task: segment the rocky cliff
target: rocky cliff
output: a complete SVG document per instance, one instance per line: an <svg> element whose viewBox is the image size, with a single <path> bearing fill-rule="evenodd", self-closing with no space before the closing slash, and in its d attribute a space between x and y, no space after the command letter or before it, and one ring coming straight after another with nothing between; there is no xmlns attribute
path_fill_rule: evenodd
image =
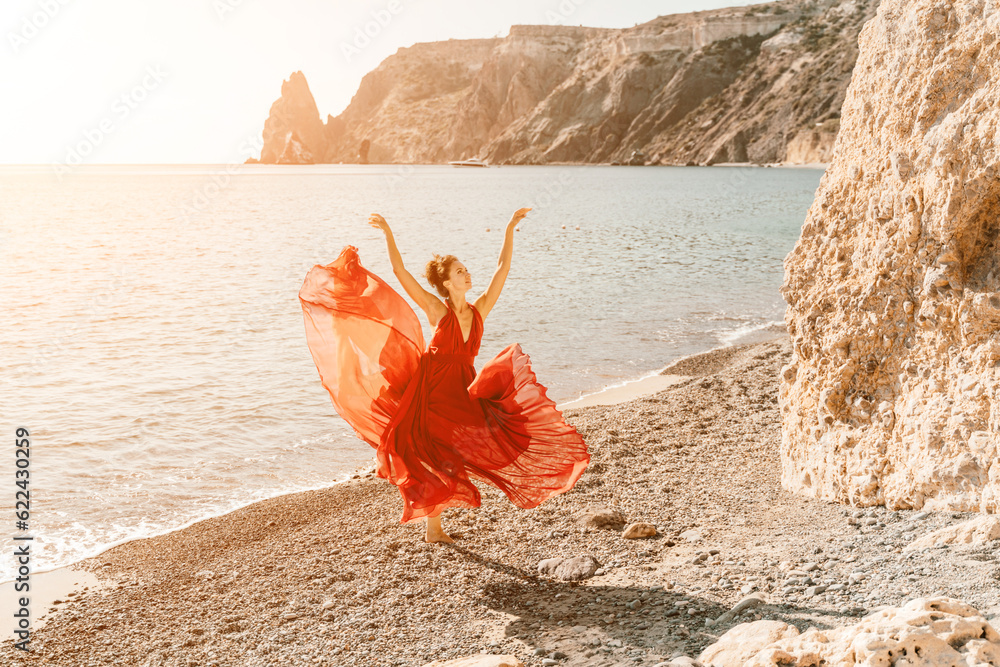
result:
<svg viewBox="0 0 1000 667"><path fill-rule="evenodd" d="M421 43L399 50L366 76L346 110L322 123L301 71L285 82L266 122L261 163L359 162L362 142L369 141L369 161L383 163L437 163L476 156L501 164L581 163L710 164L721 162L822 162L828 159L839 124L840 109L857 55L856 41L862 25L874 15L877 0L783 0L766 4L665 16L629 29L514 25L506 38Z"/></svg>
<svg viewBox="0 0 1000 667"><path fill-rule="evenodd" d="M981 0L882 0L877 15L859 35L861 53L843 107L843 118L830 167L826 170L796 246L785 261L786 322L794 345L793 362L785 368L781 391L783 486L798 492L857 505L1000 512L1000 295L1000 136L1000 10Z"/></svg>

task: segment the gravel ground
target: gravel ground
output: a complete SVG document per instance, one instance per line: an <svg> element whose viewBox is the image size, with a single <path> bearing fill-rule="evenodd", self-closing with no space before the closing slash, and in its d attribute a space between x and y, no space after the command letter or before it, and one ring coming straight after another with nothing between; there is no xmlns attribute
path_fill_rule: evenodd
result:
<svg viewBox="0 0 1000 667"><path fill-rule="evenodd" d="M368 473L334 487L270 499L161 537L126 543L80 563L107 584L62 603L33 636L30 656L12 648L12 639L0 645L3 664L172 666L177 665L422 665L433 660L486 652L515 654L528 665L652 665L680 654L693 656L736 623L757 618L781 619L802 629L850 624L872 609L935 592L955 596L990 614L996 613L1000 549L950 547L903 553L901 548L918 536L974 515L849 508L788 494L779 485L780 416L776 399L780 369L791 358L788 340L781 338L686 358L663 372L691 377L663 391L621 404L564 411L591 446L592 464L573 490L533 510L521 510L483 484L483 508L445 510L444 521L456 544L423 544L421 525L400 526L401 500L394 487ZM578 520L582 513L601 507L619 510L627 521L646 521L658 527L657 537L625 541L617 530L589 528ZM590 554L602 564L595 576L583 582L562 582L536 573L540 559ZM767 601L724 623L710 623L752 592L762 594Z"/></svg>

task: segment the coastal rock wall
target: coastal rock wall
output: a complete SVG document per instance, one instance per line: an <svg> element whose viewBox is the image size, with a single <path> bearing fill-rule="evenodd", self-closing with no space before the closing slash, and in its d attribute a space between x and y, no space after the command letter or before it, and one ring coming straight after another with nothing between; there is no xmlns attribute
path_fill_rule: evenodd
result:
<svg viewBox="0 0 1000 667"><path fill-rule="evenodd" d="M749 36L773 33L798 16L798 11L791 15L788 11L780 14L746 15L742 17L711 21L705 21L695 26L692 32L693 41L691 46L692 50L703 48L717 41L730 39L744 35Z"/></svg>
<svg viewBox="0 0 1000 667"><path fill-rule="evenodd" d="M833 119L832 122L825 123L815 129L801 131L789 140L786 151L786 160L791 163L799 164L822 163L827 163L831 160L837 132L839 128L839 120Z"/></svg>
<svg viewBox="0 0 1000 667"><path fill-rule="evenodd" d="M740 56L733 45L729 49L734 55L711 69L718 75L730 70L731 82L719 91L699 100L697 106L681 119L657 128L653 137L644 137L637 126L625 149L645 143L644 151L656 162L680 164L713 164L721 162L786 163L828 162L817 157L831 154L844 97L857 57L857 39L863 24L874 16L879 0L859 0L845 3L822 3L801 8L799 18L792 20L774 34L760 34L753 40L743 38L744 53ZM722 42L701 51L719 50ZM793 6L780 2L781 9Z"/></svg>
<svg viewBox="0 0 1000 667"><path fill-rule="evenodd" d="M343 129L338 138L330 142L326 154L325 162L356 162L357 146L366 139L370 142L369 161L375 163L441 162L447 158L443 149L459 119L458 107L501 39L453 40L419 44L400 49L363 78L358 90L346 110L336 118L327 121L342 123Z"/></svg>
<svg viewBox="0 0 1000 667"><path fill-rule="evenodd" d="M764 4L664 16L628 29L608 29L553 25L514 25L506 38L421 43L399 50L364 77L352 101L341 114L321 120L303 79L283 92L266 123L264 147L260 161L358 162L363 142L369 141L368 161L390 163L435 163L477 156L499 164L589 163L710 164L726 161L765 163L799 160L813 162L831 151L843 98L856 57L856 41L863 22L872 16L878 0L782 0Z"/></svg>
<svg viewBox="0 0 1000 667"><path fill-rule="evenodd" d="M793 362L784 369L780 399L783 415L782 484L795 492L857 505L1000 512L1000 364L1000 136L1000 11L993 2L956 0L946 5L930 0L883 0L876 16L859 35L861 52L845 102L832 163L825 173L797 244L785 261L786 323L794 344Z"/></svg>
<svg viewBox="0 0 1000 667"><path fill-rule="evenodd" d="M790 10L774 13L757 14L749 13L738 15L725 14L719 15L712 12L698 12L687 15L678 15L691 19L679 21L681 26L673 29L667 28L660 32L624 32L617 41L617 54L623 57L640 53L672 50L693 51L706 47L714 42L738 37L773 33L785 25L799 18L803 13L800 7L795 6Z"/></svg>
<svg viewBox="0 0 1000 667"><path fill-rule="evenodd" d="M509 37L498 44L487 57L469 89L455 105L455 121L449 131L443 152L445 156L473 157L480 153L483 143L491 141L512 124L529 114L574 72L576 58L586 39L604 31L589 28L571 29L560 26L512 26Z"/></svg>

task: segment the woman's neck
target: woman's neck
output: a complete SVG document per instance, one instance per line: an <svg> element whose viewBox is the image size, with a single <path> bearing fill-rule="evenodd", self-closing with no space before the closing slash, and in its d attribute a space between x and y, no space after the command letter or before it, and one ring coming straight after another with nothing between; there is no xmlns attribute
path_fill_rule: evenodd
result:
<svg viewBox="0 0 1000 667"><path fill-rule="evenodd" d="M456 299L452 297L449 297L449 301L451 302L453 309L457 312L463 312L468 309L468 306L464 296L459 297L460 302L456 301Z"/></svg>

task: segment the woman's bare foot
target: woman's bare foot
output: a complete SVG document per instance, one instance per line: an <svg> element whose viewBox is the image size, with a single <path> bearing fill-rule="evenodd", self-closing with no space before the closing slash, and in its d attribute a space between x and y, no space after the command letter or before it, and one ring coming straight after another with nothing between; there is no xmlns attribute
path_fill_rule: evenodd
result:
<svg viewBox="0 0 1000 667"><path fill-rule="evenodd" d="M440 515L432 517L426 517L426 529L425 542L432 543L438 542L449 543L455 542L448 534L443 531Z"/></svg>

